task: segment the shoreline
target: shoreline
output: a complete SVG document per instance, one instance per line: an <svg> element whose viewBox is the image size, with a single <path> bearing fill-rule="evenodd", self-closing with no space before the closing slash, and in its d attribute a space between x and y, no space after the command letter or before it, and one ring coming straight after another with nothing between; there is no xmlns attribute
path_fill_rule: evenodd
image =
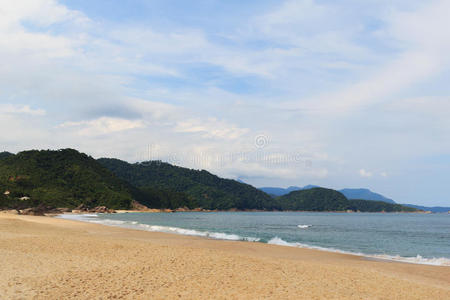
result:
<svg viewBox="0 0 450 300"><path fill-rule="evenodd" d="M81 214L104 213L120 214L133 213L172 213L195 212L211 213L220 212L279 212L302 213L335 213L339 214L348 213L356 214L360 213L369 214L448 214L446 213L434 213L430 211L416 211L412 212L406 211L397 211L387 212L383 211L375 212L353 211L352 210L342 211L295 211L288 210L284 211L274 210L258 210L254 209L242 210L235 209L223 210L218 210L216 209L212 210L199 208L191 209L184 208L170 209L154 209L150 208L144 209L109 209L105 207L100 207L101 209L96 208L83 210L75 209L70 210L66 208L55 208L47 210L41 210L35 206L30 208L22 209L0 209L0 214L2 213L22 215L47 216L55 216L65 214Z"/></svg>
<svg viewBox="0 0 450 300"><path fill-rule="evenodd" d="M135 223L127 221L103 219L93 220L83 219L82 216L89 216L93 215L92 213L78 214L67 213L67 214L54 215L53 217L69 220L114 227L151 232L157 232L185 236L190 236L208 239L228 241L237 241L275 245L285 247L289 247L303 249L308 249L316 251L322 251L328 253L336 253L360 257L369 260L376 260L390 262L435 266L442 267L450 267L450 259L442 257L424 258L419 255L415 257L406 257L397 255L379 254L368 254L360 252L355 252L343 250L335 248L329 248L301 243L284 241L276 236L266 242L261 241L258 237L245 237L234 234L227 234L220 232L200 231L187 228L182 228L170 226L152 225L143 224L135 222ZM64 218L65 215L70 216L74 216L75 218ZM115 222L123 222L121 225ZM108 221L113 221L113 223L108 223ZM78 216L82 218L76 218Z"/></svg>
<svg viewBox="0 0 450 300"><path fill-rule="evenodd" d="M440 268L435 266L374 261L351 255L258 243L216 240L189 236L143 231L47 217L0 214L0 254L4 259L0 273L0 290L6 291L5 299L25 298L50 299L70 298L85 299L104 297L151 299L178 298L193 299L228 298L244 299L253 298L319 299L327 298L344 299L376 298L381 299L444 299L450 297L450 268Z"/></svg>
<svg viewBox="0 0 450 300"><path fill-rule="evenodd" d="M212 213L217 212L290 212L294 213L298 212L307 213L356 213L383 214L442 214L438 213L434 213L429 211L417 211L411 212L407 211L387 212L383 211L377 212L350 211L305 211L287 210L283 211L275 210L239 210L235 209L225 210L219 210L197 209L150 209L146 210L115 210L115 213L172 213L195 212L208 212ZM443 215L448 213L442 213ZM93 213L91 212L85 212L88 213Z"/></svg>

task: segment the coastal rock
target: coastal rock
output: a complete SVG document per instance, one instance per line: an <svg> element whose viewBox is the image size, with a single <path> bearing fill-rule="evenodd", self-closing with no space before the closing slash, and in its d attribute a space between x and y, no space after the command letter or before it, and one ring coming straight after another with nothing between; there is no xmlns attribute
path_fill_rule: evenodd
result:
<svg viewBox="0 0 450 300"><path fill-rule="evenodd" d="M21 210L19 210L19 213L22 215L26 215L43 216L44 214L44 210L41 209L36 207L37 208L28 208Z"/></svg>
<svg viewBox="0 0 450 300"><path fill-rule="evenodd" d="M69 212L73 211L69 208L56 208L55 210L58 212L62 213Z"/></svg>
<svg viewBox="0 0 450 300"><path fill-rule="evenodd" d="M181 207L179 208L178 208L174 211L179 212L187 212L191 210L187 207Z"/></svg>
<svg viewBox="0 0 450 300"><path fill-rule="evenodd" d="M135 200L132 200L131 204L131 208L134 210L145 211L149 209L147 206L143 205Z"/></svg>
<svg viewBox="0 0 450 300"><path fill-rule="evenodd" d="M98 206L90 210L90 212L101 213L106 213L108 212L108 208L105 206Z"/></svg>
<svg viewBox="0 0 450 300"><path fill-rule="evenodd" d="M88 207L83 203L81 204L74 209L74 210L81 211L88 211Z"/></svg>
<svg viewBox="0 0 450 300"><path fill-rule="evenodd" d="M116 213L116 211L112 209L110 209L105 206L98 206L94 208L89 210L89 212L98 213Z"/></svg>

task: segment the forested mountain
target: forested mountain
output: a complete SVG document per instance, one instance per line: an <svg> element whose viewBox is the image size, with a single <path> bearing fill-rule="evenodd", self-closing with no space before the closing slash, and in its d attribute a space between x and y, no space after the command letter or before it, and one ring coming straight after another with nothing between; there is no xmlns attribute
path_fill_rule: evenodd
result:
<svg viewBox="0 0 450 300"><path fill-rule="evenodd" d="M119 177L142 189L162 189L187 194L193 202L198 206L207 209L272 209L273 205L273 199L268 195L250 185L238 182L234 180L221 178L204 170L196 170L174 166L169 164L158 161L151 161L132 164L116 159L103 158L98 160L103 165Z"/></svg>
<svg viewBox="0 0 450 300"><path fill-rule="evenodd" d="M117 159L96 159L72 149L63 149L55 151L26 151L16 154L0 153L0 208L23 208L40 206L73 208L82 204L88 208L103 206L112 209L127 209L137 202L151 208L166 208L175 209L184 207L222 210L233 209L324 211L415 211L415 209L376 201L349 200L341 193L332 189L318 188L303 189L278 197L272 197L250 185L233 180L221 178L206 171L194 170L175 166L157 161L131 164Z"/></svg>
<svg viewBox="0 0 450 300"><path fill-rule="evenodd" d="M21 152L16 155L8 155L0 160L0 188L2 199L0 206L17 207L30 207L42 204L55 207L65 207L72 208L84 203L87 207L104 206L115 209L120 208L129 208L133 199L146 203L143 193L126 182L118 178L94 159L75 150L69 149L54 151L27 151Z"/></svg>

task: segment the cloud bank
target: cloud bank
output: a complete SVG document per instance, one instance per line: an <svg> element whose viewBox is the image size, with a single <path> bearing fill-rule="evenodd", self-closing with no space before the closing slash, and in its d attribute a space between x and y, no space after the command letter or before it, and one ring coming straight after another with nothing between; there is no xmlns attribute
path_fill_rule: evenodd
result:
<svg viewBox="0 0 450 300"><path fill-rule="evenodd" d="M450 24L447 14L450 9L449 1L391 1L363 2L348 0L337 3L311 0L249 3L212 1L209 5L201 2L175 8L163 1L110 3L104 0L89 4L52 0L24 0L3 2L0 12L0 130L3 150L16 151L25 149L74 147L95 156L113 156L131 161L161 159L189 167L203 168L229 178L241 178L255 185L296 185L315 184L333 187L369 187L400 202L446 205L448 200L440 181L448 177L450 149L449 92L450 37L445 30ZM103 5L116 5L115 10L95 9ZM266 141L262 146L254 141L262 135Z"/></svg>

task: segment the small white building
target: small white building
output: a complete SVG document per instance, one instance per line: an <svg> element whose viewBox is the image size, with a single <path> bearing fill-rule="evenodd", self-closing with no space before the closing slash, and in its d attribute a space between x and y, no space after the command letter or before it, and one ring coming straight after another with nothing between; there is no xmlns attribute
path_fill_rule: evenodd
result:
<svg viewBox="0 0 450 300"><path fill-rule="evenodd" d="M30 197L25 196L20 198L18 199L22 201L30 200Z"/></svg>
<svg viewBox="0 0 450 300"><path fill-rule="evenodd" d="M9 194L10 196L10 190L9 192L8 190L4 192L4 195L8 196Z"/></svg>

